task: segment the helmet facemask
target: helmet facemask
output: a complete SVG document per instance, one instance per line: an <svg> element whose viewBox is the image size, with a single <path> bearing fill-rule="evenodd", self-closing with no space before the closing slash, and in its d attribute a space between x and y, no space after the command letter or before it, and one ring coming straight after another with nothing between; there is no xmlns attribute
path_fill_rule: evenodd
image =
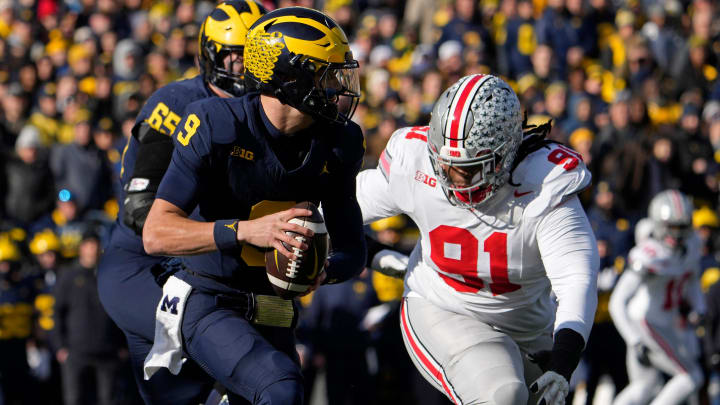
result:
<svg viewBox="0 0 720 405"><path fill-rule="evenodd" d="M351 59L344 63L329 63L305 56L304 62L299 62L301 55L297 55L290 60L291 65L301 65L303 69L314 72L314 83L306 88L301 83L293 89L301 100L298 106L291 102L287 103L302 111L329 121L345 124L352 118L359 102L360 94L360 89L358 71L358 61Z"/></svg>
<svg viewBox="0 0 720 405"><path fill-rule="evenodd" d="M507 148L509 142L503 142L493 151L488 149L480 152L476 158L460 158L452 156L462 156L467 152L462 149L443 146L440 152L436 153L432 144L429 144L431 163L436 174L438 181L449 199L454 205L466 208L477 208L485 202L508 180L503 169L504 153ZM457 186L454 182L449 172L454 168L458 169L458 173L468 174L460 177L471 177L469 184Z"/></svg>
<svg viewBox="0 0 720 405"><path fill-rule="evenodd" d="M672 248L677 248L684 245L686 239L689 237L692 230L689 224L681 224L677 225L671 224L664 224L659 227L663 235L662 241L667 245Z"/></svg>
<svg viewBox="0 0 720 405"><path fill-rule="evenodd" d="M244 78L243 72L244 68L243 61L243 56L244 46L237 46L217 45L209 42L208 47L220 46L220 50L216 52L208 52L208 60L210 67L206 80L231 96L239 97L245 93ZM226 66L225 60L228 56L230 58Z"/></svg>

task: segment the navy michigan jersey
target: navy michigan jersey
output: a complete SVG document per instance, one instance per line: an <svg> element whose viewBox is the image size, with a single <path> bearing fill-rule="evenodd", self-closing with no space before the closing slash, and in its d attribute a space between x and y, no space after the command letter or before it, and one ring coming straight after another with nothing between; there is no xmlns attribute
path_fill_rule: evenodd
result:
<svg viewBox="0 0 720 405"><path fill-rule="evenodd" d="M113 236L114 241L124 248L140 254L145 254L142 242L142 238L126 225L123 220L124 211L122 205L129 187L133 186L137 187L143 184L130 184L138 156L138 151L140 144L137 134L141 125L147 124L151 128L170 137L181 119L186 106L192 102L213 96L212 92L206 86L200 74L194 78L171 83L155 91L147 101L138 115L133 130L133 134L128 141L122 155L121 178L123 193L119 201L121 205L118 216L116 229ZM157 257L158 262L163 258Z"/></svg>
<svg viewBox="0 0 720 405"><path fill-rule="evenodd" d="M228 219L249 220L290 208L297 202L308 201L322 204L327 227L332 241L333 251L329 259L328 278L331 282L347 279L361 270L365 260L365 247L360 210L355 197L355 178L361 165L364 152L364 139L360 128L354 122L344 125L317 121L308 128L287 137L272 126L261 107L259 94L250 94L243 97L226 99L212 98L190 104L174 135L175 148L171 163L156 196L178 206L194 220L209 222ZM194 286L212 291L223 291L227 285L247 291L273 294L264 269L264 250L249 244L242 244L230 249L182 258L187 270L177 276ZM292 152L302 148L308 151L293 158Z"/></svg>

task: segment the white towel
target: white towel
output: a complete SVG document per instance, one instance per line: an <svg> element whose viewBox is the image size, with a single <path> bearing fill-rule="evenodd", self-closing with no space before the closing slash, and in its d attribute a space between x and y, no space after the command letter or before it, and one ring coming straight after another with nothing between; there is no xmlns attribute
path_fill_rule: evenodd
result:
<svg viewBox="0 0 720 405"><path fill-rule="evenodd" d="M171 373L175 375L179 373L184 361L183 356L181 327L185 304L192 289L191 285L175 277L171 276L164 285L162 297L156 311L156 317L154 343L144 362L144 379L147 380L162 367L168 368Z"/></svg>

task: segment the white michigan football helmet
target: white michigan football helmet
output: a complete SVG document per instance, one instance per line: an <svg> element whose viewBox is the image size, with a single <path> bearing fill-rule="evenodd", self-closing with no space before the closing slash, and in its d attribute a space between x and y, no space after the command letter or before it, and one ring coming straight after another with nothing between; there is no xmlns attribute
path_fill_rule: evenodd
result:
<svg viewBox="0 0 720 405"><path fill-rule="evenodd" d="M463 77L443 93L434 106L431 119L428 143L429 155L437 178L451 203L466 208L478 208L486 202L508 181L514 159L523 138L521 108L517 96L507 83L495 76L478 74ZM469 186L454 186L447 171L453 166L475 173Z"/></svg>
<svg viewBox="0 0 720 405"><path fill-rule="evenodd" d="M684 194L677 190L666 190L656 195L651 201L649 208L649 218L654 222L653 233L653 237L673 248L680 247L684 241L692 232L692 221L693 207L691 202Z"/></svg>

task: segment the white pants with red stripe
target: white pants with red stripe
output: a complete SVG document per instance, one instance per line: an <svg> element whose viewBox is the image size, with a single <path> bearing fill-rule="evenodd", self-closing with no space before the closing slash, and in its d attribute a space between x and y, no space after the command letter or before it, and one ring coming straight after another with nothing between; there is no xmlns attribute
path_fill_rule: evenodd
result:
<svg viewBox="0 0 720 405"><path fill-rule="evenodd" d="M475 318L441 309L421 298L404 298L401 314L401 328L405 345L414 364L427 380L446 395L456 404L490 404L503 405L531 403L535 404L539 398L535 398L529 394L528 385L541 375L539 367L527 360L525 354L552 349L552 340L550 334L544 334L534 340L518 343L507 334L494 329L489 325Z"/></svg>
<svg viewBox="0 0 720 405"><path fill-rule="evenodd" d="M628 347L627 354L627 364L630 383L615 399L614 405L642 404L663 405L681 404L703 384L703 374L697 359L694 348L689 347L685 330L668 326L661 327L644 321L642 325L642 331L641 342L648 347L651 366L645 366L639 363L635 347ZM665 384L662 373L672 376Z"/></svg>

